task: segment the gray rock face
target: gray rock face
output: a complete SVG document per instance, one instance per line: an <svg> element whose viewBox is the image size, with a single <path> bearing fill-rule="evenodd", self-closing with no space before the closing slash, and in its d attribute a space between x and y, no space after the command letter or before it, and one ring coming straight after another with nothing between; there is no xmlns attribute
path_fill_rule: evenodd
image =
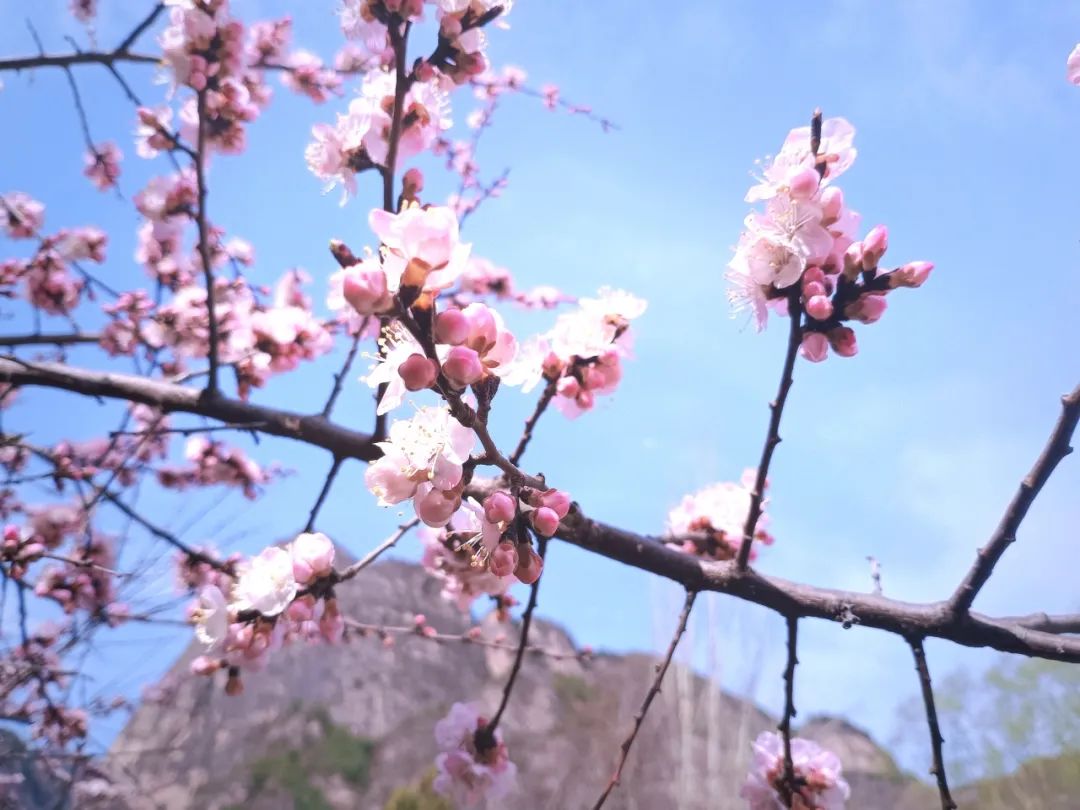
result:
<svg viewBox="0 0 1080 810"><path fill-rule="evenodd" d="M226 697L220 681L186 675L194 647L177 661L157 700L140 706L113 745L107 765L132 810L172 810L384 808L396 788L417 784L430 771L436 752L432 729L454 701L476 701L490 712L498 703L513 654L462 642L440 643L405 635L388 647L376 638L354 636L341 646L295 645L275 653L264 672L245 675L243 695ZM589 808L610 776L616 754L654 672L654 659L644 655L599 655L586 662L529 653L502 724L504 738L519 769L519 791L502 804L522 810ZM744 807L737 793L750 757L750 741L762 730L775 727L775 719L684 669L674 666L636 742L620 786L606 806L615 810L721 810ZM470 621L439 596L437 584L415 565L384 561L367 569L338 594L343 614L360 622L406 626L419 611L441 632L462 633ZM854 793L850 807L901 810L932 806L923 786L899 774L890 757L862 733L839 720L815 719L803 733L826 744L841 757ZM545 649L573 653L573 642L562 629L541 621L534 624L530 642ZM517 642L518 626L484 624L485 637Z"/></svg>

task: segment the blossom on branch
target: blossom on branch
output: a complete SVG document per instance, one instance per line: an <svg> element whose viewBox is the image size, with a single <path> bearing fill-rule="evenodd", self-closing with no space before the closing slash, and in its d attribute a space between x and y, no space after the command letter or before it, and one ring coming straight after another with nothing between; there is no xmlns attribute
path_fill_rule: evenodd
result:
<svg viewBox="0 0 1080 810"><path fill-rule="evenodd" d="M479 715L475 707L469 704L455 703L447 716L435 725L435 739L440 752L436 759L437 774L433 784L434 790L466 807L473 807L485 800L501 799L514 788L517 767L509 759L506 747L500 731L486 732L487 719Z"/></svg>
<svg viewBox="0 0 1080 810"><path fill-rule="evenodd" d="M784 786L784 756L783 741L778 733L762 732L752 745L754 757L749 773L739 795L748 800L749 810L783 810L788 807L804 810L843 810L850 795L850 788L842 776L842 765L837 756L809 740L798 738L791 738L791 750L793 765L793 784ZM783 795L788 792L792 797L791 804L784 804Z"/></svg>

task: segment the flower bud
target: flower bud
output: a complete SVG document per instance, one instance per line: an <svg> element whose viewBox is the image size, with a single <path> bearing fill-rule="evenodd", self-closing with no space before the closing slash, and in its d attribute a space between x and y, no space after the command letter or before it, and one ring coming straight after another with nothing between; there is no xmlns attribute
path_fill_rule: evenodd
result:
<svg viewBox="0 0 1080 810"><path fill-rule="evenodd" d="M519 555L515 544L509 541L501 541L488 559L488 569L493 575L501 577L508 576L514 573L519 563Z"/></svg>
<svg viewBox="0 0 1080 810"><path fill-rule="evenodd" d="M833 305L830 299L823 295L815 295L810 297L806 304L806 312L814 319L820 321L826 321L833 313Z"/></svg>
<svg viewBox="0 0 1080 810"><path fill-rule="evenodd" d="M481 379L484 373L484 367L477 352L465 346L455 346L450 351L442 365L443 372L450 381L457 387L464 388Z"/></svg>
<svg viewBox="0 0 1080 810"><path fill-rule="evenodd" d="M343 297L360 315L371 315L388 309L392 303L392 298L386 286L386 277L381 268L355 268L347 272L343 280Z"/></svg>
<svg viewBox="0 0 1080 810"><path fill-rule="evenodd" d="M839 218L842 212L844 202L842 190L835 186L829 186L823 190L820 197L820 201L822 208L823 220L825 224L831 223Z"/></svg>
<svg viewBox="0 0 1080 810"><path fill-rule="evenodd" d="M568 512L571 504L570 496L566 492L556 489L549 489L541 494L540 500L542 505L549 508L555 512L560 519L565 518Z"/></svg>
<svg viewBox="0 0 1080 810"><path fill-rule="evenodd" d="M932 262L922 261L914 261L906 264L889 274L890 286L894 288L901 287L916 288L921 286L928 277L934 266Z"/></svg>
<svg viewBox="0 0 1080 810"><path fill-rule="evenodd" d="M800 353L802 357L811 362L821 362L827 358L828 352L829 342L825 335L819 332L809 332L803 336L802 342L800 348Z"/></svg>
<svg viewBox="0 0 1080 810"><path fill-rule="evenodd" d="M852 357L856 355L858 350L855 334L853 330L847 327L837 327L829 332L828 337L829 342L835 352L842 357Z"/></svg>
<svg viewBox="0 0 1080 810"><path fill-rule="evenodd" d="M484 500L483 505L485 517L489 522L495 524L512 520L515 514L515 506L513 498L505 492L498 491L493 493Z"/></svg>
<svg viewBox="0 0 1080 810"><path fill-rule="evenodd" d="M522 583L530 585L536 582L539 578L542 572L543 566L543 560L535 551L531 546L526 546L523 550L519 552L519 560L518 565L514 572L515 575Z"/></svg>
<svg viewBox="0 0 1080 810"><path fill-rule="evenodd" d="M888 246L888 231L885 225L877 225L872 228L863 240L864 264L868 269L876 268L879 261L886 251Z"/></svg>
<svg viewBox="0 0 1080 810"><path fill-rule="evenodd" d="M436 528L440 528L446 525L460 504L460 498L456 496L449 496L440 489L431 488L428 492L418 497L414 499L414 507L418 516L426 525Z"/></svg>
<svg viewBox="0 0 1080 810"><path fill-rule="evenodd" d="M887 307L885 296L880 294L866 294L845 308L845 313L848 317L866 324L873 323L880 319Z"/></svg>
<svg viewBox="0 0 1080 810"><path fill-rule="evenodd" d="M554 509L546 506L542 506L534 511L530 514L533 526L539 534L550 537L555 534L558 528L560 517Z"/></svg>
<svg viewBox="0 0 1080 810"><path fill-rule="evenodd" d="M818 191L820 177L816 169L809 166L798 171L789 178L788 184L791 197L796 200L808 200Z"/></svg>
<svg viewBox="0 0 1080 810"><path fill-rule="evenodd" d="M438 375L438 367L435 362L421 354L413 353L398 368L398 373L405 383L406 388L410 391L419 391L429 388L435 381Z"/></svg>
<svg viewBox="0 0 1080 810"><path fill-rule="evenodd" d="M460 309L452 308L439 313L436 317L434 327L434 334L437 342L454 346L465 343L469 336L469 324L467 319Z"/></svg>

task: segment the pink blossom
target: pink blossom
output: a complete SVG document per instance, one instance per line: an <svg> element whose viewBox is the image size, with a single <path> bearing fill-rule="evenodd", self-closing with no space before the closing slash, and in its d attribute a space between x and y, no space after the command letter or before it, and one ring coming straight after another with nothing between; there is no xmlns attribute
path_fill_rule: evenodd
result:
<svg viewBox="0 0 1080 810"><path fill-rule="evenodd" d="M196 625L195 634L199 642L205 645L207 654L212 654L220 649L224 645L228 632L230 618L226 599L221 590L215 585L206 585L199 591L198 604L190 618Z"/></svg>
<svg viewBox="0 0 1080 810"><path fill-rule="evenodd" d="M292 91L306 95L317 103L324 103L331 95L339 93L342 79L335 71L325 68L321 59L310 52L301 50L294 53L288 58L287 63L290 69L282 73L282 82Z"/></svg>
<svg viewBox="0 0 1080 810"><path fill-rule="evenodd" d="M1066 71L1067 80L1074 85L1080 85L1080 44L1077 44L1071 52L1067 60Z"/></svg>
<svg viewBox="0 0 1080 810"><path fill-rule="evenodd" d="M424 359L424 349L409 332L399 325L394 325L384 330L380 339L381 355L369 373L361 379L372 388L377 388L382 385L386 385L385 391L377 406L377 414L381 415L399 407L410 389L405 375L401 371L402 367L417 355Z"/></svg>
<svg viewBox="0 0 1080 810"><path fill-rule="evenodd" d="M727 482L713 484L693 494L684 496L683 500L668 514L668 531L671 536L684 538L682 548L685 552L698 555L711 560L732 560L742 542L744 526L750 510L752 488L755 478L755 471L747 468L739 484ZM755 531L754 540L767 545L773 542L772 536L767 532L768 516L764 513L765 501Z"/></svg>
<svg viewBox="0 0 1080 810"><path fill-rule="evenodd" d="M316 579L327 576L332 572L335 553L333 542L323 533L310 533L306 532L298 535L290 545L289 549L292 559L294 577L299 585L305 585Z"/></svg>
<svg viewBox="0 0 1080 810"><path fill-rule="evenodd" d="M443 583L442 596L456 604L463 611L467 611L476 598L484 594L502 596L514 580L512 576L496 573L491 566L493 553L499 544L503 531L502 524L488 520L482 507L471 498L463 502L460 509L453 515L445 529L436 533L425 529L422 536L424 543L423 567Z"/></svg>
<svg viewBox="0 0 1080 810"><path fill-rule="evenodd" d="M141 157L149 159L157 156L160 152L171 149L174 144L170 130L173 114L172 108L162 107L154 109L140 107L137 111L138 125L135 130L136 144L136 153Z"/></svg>
<svg viewBox="0 0 1080 810"><path fill-rule="evenodd" d="M853 330L847 327L838 327L829 331L827 337L832 348L839 356L846 357L851 357L856 355L858 350L855 334Z"/></svg>
<svg viewBox="0 0 1080 810"><path fill-rule="evenodd" d="M437 792L467 807L473 807L485 800L496 800L502 798L514 787L517 767L509 760L506 747L498 730L490 735L483 733L487 722L471 704L455 703L447 716L436 724L435 737L440 753L436 759L437 774L433 786Z"/></svg>
<svg viewBox="0 0 1080 810"><path fill-rule="evenodd" d="M44 221L44 205L23 192L14 192L0 196L0 207L3 215L2 220L6 236L11 239L32 238L42 226Z"/></svg>
<svg viewBox="0 0 1080 810"><path fill-rule="evenodd" d="M397 215L374 208L369 215L369 224L386 248L383 262L389 289L396 292L401 287L415 287L434 293L450 287L461 273L472 245L460 243L457 217L451 209L444 207L409 207Z"/></svg>
<svg viewBox="0 0 1080 810"><path fill-rule="evenodd" d="M84 160L84 173L99 190L105 190L115 186L121 172L119 163L123 157L119 147L112 141L96 145L86 153Z"/></svg>
<svg viewBox="0 0 1080 810"><path fill-rule="evenodd" d="M793 807L797 806L803 810L843 810L851 790L842 776L842 765L837 756L809 740L798 738L791 738L791 749L793 768L795 793ZM778 733L765 731L761 733L752 745L754 756L749 773L739 795L748 800L750 810L782 810L785 806L781 792L784 775L784 758L783 741Z"/></svg>
<svg viewBox="0 0 1080 810"><path fill-rule="evenodd" d="M293 561L288 551L278 547L268 547L241 567L233 592L232 607L238 611L253 610L265 616L272 617L284 611L296 596L297 584L293 571Z"/></svg>
<svg viewBox="0 0 1080 810"><path fill-rule="evenodd" d="M97 0L71 0L70 4L71 12L76 19L85 24L90 22L97 15Z"/></svg>

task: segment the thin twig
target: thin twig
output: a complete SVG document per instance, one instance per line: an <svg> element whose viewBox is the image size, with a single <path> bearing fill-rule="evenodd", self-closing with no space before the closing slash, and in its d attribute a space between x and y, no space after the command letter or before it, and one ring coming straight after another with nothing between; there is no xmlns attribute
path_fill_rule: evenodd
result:
<svg viewBox="0 0 1080 810"><path fill-rule="evenodd" d="M310 511L308 520L305 525L304 532L312 532L319 512L329 494L340 468L344 461L343 457L334 455L332 465L322 486L315 502Z"/></svg>
<svg viewBox="0 0 1080 810"><path fill-rule="evenodd" d="M794 703L794 692L795 670L798 663L797 652L797 634L798 622L797 618L789 616L787 620L787 662L784 673L785 695L784 712L778 730L782 733L784 769L781 785L781 792L787 807L791 807L794 795L797 789L791 746L791 721L797 714Z"/></svg>
<svg viewBox="0 0 1080 810"><path fill-rule="evenodd" d="M1020 525L1037 496L1059 463L1072 452L1070 442L1080 420L1080 384L1071 393L1062 397L1062 411L1046 445L1029 473L1023 480L987 545L978 551L976 560L950 599L949 608L953 618L960 619L968 612L980 590L989 579L996 565L1010 544L1015 541Z"/></svg>
<svg viewBox="0 0 1080 810"><path fill-rule="evenodd" d="M212 397L220 392L218 381L218 326L215 313L215 287L209 247L209 231L207 219L207 187L205 177L206 143L207 128L206 123L206 94L204 89L197 94L198 133L195 158L198 198L196 217L199 243L198 248L203 269L207 296L207 306L209 325L209 343L208 350L209 372L206 393Z"/></svg>
<svg viewBox="0 0 1080 810"><path fill-rule="evenodd" d="M930 773L935 776L940 797L942 810L956 810L957 805L950 795L943 758L942 747L944 740L941 734L935 704L930 675L921 638L910 638L909 642L914 656L916 669L918 674L927 717L933 756L933 764Z"/></svg>
<svg viewBox="0 0 1080 810"><path fill-rule="evenodd" d="M0 345L10 347L37 345L64 346L99 343L101 335L89 333L56 333L52 334L32 333L31 334L11 335L0 337Z"/></svg>
<svg viewBox="0 0 1080 810"><path fill-rule="evenodd" d="M528 645L528 637L534 612L537 605L539 587L544 575L540 575L531 585L530 596L522 619L520 639L517 652L498 707L492 718L485 728L487 735L493 735L509 702L510 696L523 662L525 651ZM538 553L542 560L546 557L547 538L538 535Z"/></svg>
<svg viewBox="0 0 1080 810"><path fill-rule="evenodd" d="M749 510L743 530L743 536L737 557L737 567L741 572L747 568L756 529L761 513L768 473L774 451L781 441L779 430L782 414L793 380L793 368L801 340L801 326L802 312L799 300L799 289L797 284L788 297L788 311L790 322L787 350L777 396L770 404L770 419L766 438L757 470Z"/></svg>
<svg viewBox="0 0 1080 810"><path fill-rule="evenodd" d="M646 714L655 698L659 693L663 679L670 665L679 642L685 632L691 611L697 595L696 591L688 590L675 632L662 662L656 666L656 675L634 720L634 724L629 734L623 741L620 747L620 753L613 773L603 792L593 807L593 810L599 810L618 784L630 750L643 723Z"/></svg>
<svg viewBox="0 0 1080 810"><path fill-rule="evenodd" d="M414 518L398 526L397 530L373 550L360 560L341 571L336 573L333 578L335 582L343 582L355 577L359 572L373 563L384 553L395 546L398 541L410 530L419 524L419 518Z"/></svg>
<svg viewBox="0 0 1080 810"><path fill-rule="evenodd" d="M518 465L532 437L535 426L555 395L557 387L557 381L549 378L534 410L525 423L522 435L517 446L509 458L511 464Z"/></svg>
<svg viewBox="0 0 1080 810"><path fill-rule="evenodd" d="M334 384L322 411L322 415L325 419L330 417L337 400L343 388L344 381L349 372L357 354L363 333L366 327L367 319L365 319L364 324L358 331L354 338L343 365L339 372L334 375Z"/></svg>
<svg viewBox="0 0 1080 810"><path fill-rule="evenodd" d="M149 29L164 10L164 4L159 2L154 7L150 12L125 38L117 47L114 52L120 54L126 54L131 47L145 31Z"/></svg>

